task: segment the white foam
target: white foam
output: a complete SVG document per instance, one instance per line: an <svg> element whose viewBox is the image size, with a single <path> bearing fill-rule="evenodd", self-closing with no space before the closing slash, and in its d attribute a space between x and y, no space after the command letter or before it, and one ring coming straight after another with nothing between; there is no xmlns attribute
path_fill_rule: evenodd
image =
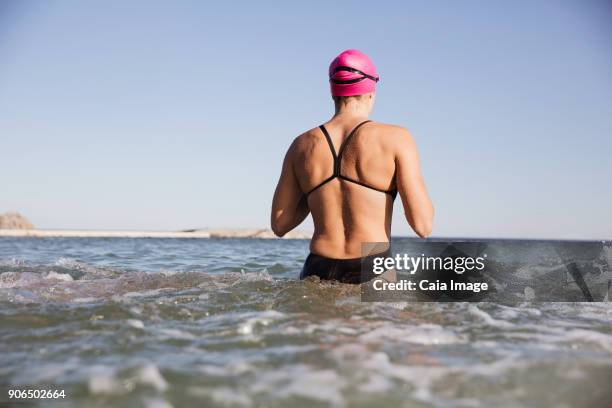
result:
<svg viewBox="0 0 612 408"><path fill-rule="evenodd" d="M157 272L166 277L173 276L181 272L177 270L175 270L162 269Z"/></svg>
<svg viewBox="0 0 612 408"><path fill-rule="evenodd" d="M147 297L152 296L156 296L170 288L159 288L147 290L139 291L133 291L127 292L121 295L114 297L113 298L117 300L133 298Z"/></svg>
<svg viewBox="0 0 612 408"><path fill-rule="evenodd" d="M399 326L395 324L389 323L361 335L360 339L367 342L376 342L387 341L404 342L418 344L431 345L450 344L463 343L467 340L462 336L450 330L442 328L441 326L433 324L427 324L403 326Z"/></svg>
<svg viewBox="0 0 612 408"><path fill-rule="evenodd" d="M351 382L357 382L360 384L359 388L361 392L380 393L387 391L393 388L393 384L387 376L372 369L364 368L364 361L373 358L381 358L387 362L389 361L385 353L378 355L371 352L370 348L363 344L355 343L348 343L334 347L331 351L331 356L340 366L347 366L348 370L356 378L351 378Z"/></svg>
<svg viewBox="0 0 612 408"><path fill-rule="evenodd" d="M243 270L241 270L240 276L242 281L252 282L257 281L273 281L273 280L272 276L268 273L267 269L263 269L262 271L254 272L248 272L248 273Z"/></svg>
<svg viewBox="0 0 612 408"><path fill-rule="evenodd" d="M382 309L389 308L399 310L405 310L409 303L407 302L376 302L371 305L375 308L384 308Z"/></svg>
<svg viewBox="0 0 612 408"><path fill-rule="evenodd" d="M293 326L286 326L282 329L285 334L295 335L298 334L313 334L319 332L335 334L341 323L333 320L329 320L322 323L312 324L307 324L303 326L299 327Z"/></svg>
<svg viewBox="0 0 612 408"><path fill-rule="evenodd" d="M162 335L169 338L187 340L191 340L195 338L196 337L192 334L188 332L182 330L169 328L162 328L164 329L159 329L158 332Z"/></svg>
<svg viewBox="0 0 612 408"><path fill-rule="evenodd" d="M168 390L168 384L154 364L145 364L137 369L132 377L122 381L118 378L115 371L112 367L104 366L95 366L91 368L88 381L88 388L91 394L120 394L132 390L136 384L153 387L156 391L161 392Z"/></svg>
<svg viewBox="0 0 612 408"><path fill-rule="evenodd" d="M61 257L54 263L57 265L65 268L79 270L85 272L91 272L97 269L93 267L84 262L79 261L75 259L66 257Z"/></svg>
<svg viewBox="0 0 612 408"><path fill-rule="evenodd" d="M141 320L135 319L127 319L126 322L127 325L133 328L140 329L144 329L144 324Z"/></svg>
<svg viewBox="0 0 612 408"><path fill-rule="evenodd" d="M74 281L73 277L70 275L66 273L58 273L54 271L51 271L46 274L45 278L47 279L51 279L56 280L69 282Z"/></svg>
<svg viewBox="0 0 612 408"><path fill-rule="evenodd" d="M342 334L350 335L354 335L358 333L358 330L354 328L350 327L343 327L341 326L337 328L337 333Z"/></svg>
<svg viewBox="0 0 612 408"><path fill-rule="evenodd" d="M514 324L506 321L496 319L486 312L482 310L475 305L469 305L468 311L473 315L479 318L487 324L491 326L502 328L507 328L514 327Z"/></svg>
<svg viewBox="0 0 612 408"><path fill-rule="evenodd" d="M581 329L573 329L575 330L568 331L565 336L565 340L576 341L581 341L598 345L605 350L612 353L612 335L597 332L589 330Z"/></svg>
<svg viewBox="0 0 612 408"><path fill-rule="evenodd" d="M24 260L16 258L10 258L8 259L0 260L0 266L5 267L15 267L26 266L27 262Z"/></svg>
<svg viewBox="0 0 612 408"><path fill-rule="evenodd" d="M20 282L22 276L21 273L17 272L5 272L0 274L0 288L11 288L17 285L18 285L19 280Z"/></svg>
<svg viewBox="0 0 612 408"><path fill-rule="evenodd" d="M188 394L199 398L206 397L213 399L213 401L222 406L254 406L249 396L240 390L235 388L223 387L224 386L212 388L199 386L194 386L186 388Z"/></svg>
<svg viewBox="0 0 612 408"><path fill-rule="evenodd" d="M346 406L342 393L342 389L346 387L346 382L344 378L339 376L334 370L328 369L317 370L307 365L301 364L295 365L287 366L277 370L264 372L259 374L255 381L250 387L251 392L256 393L266 392L281 398L287 398L293 396L308 398L328 403L332 407Z"/></svg>
<svg viewBox="0 0 612 408"><path fill-rule="evenodd" d="M138 306L133 306L129 308L129 311L134 314L140 316L143 312L143 311L142 307Z"/></svg>
<svg viewBox="0 0 612 408"><path fill-rule="evenodd" d="M96 301L100 299L91 297L86 297L84 298L76 298L72 301L75 303L91 303Z"/></svg>
<svg viewBox="0 0 612 408"><path fill-rule="evenodd" d="M103 366L96 366L91 369L88 381L88 389L91 394L113 394L118 393L123 390L120 381L115 377L114 370L109 367Z"/></svg>
<svg viewBox="0 0 612 408"><path fill-rule="evenodd" d="M249 372L254 372L256 371L255 367L247 363L243 362L234 362L224 366L208 365L202 365L198 367L198 370L205 374L213 376L220 376L218 377L240 375Z"/></svg>
<svg viewBox="0 0 612 408"><path fill-rule="evenodd" d="M239 334L248 336L253 335L255 329L259 326L265 326L269 325L272 321L278 320L285 317L285 314L277 311L272 310L268 310L263 312L258 313L256 316L248 318L245 322L240 325L237 330Z"/></svg>
<svg viewBox="0 0 612 408"><path fill-rule="evenodd" d="M161 392L165 391L168 387L168 384L159 371L159 369L153 364L146 364L138 369L136 374L135 381L140 384L148 385Z"/></svg>

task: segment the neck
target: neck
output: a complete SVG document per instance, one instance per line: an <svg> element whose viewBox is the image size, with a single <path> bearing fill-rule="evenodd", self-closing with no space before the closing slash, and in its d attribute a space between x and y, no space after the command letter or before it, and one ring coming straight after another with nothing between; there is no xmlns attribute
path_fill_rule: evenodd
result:
<svg viewBox="0 0 612 408"><path fill-rule="evenodd" d="M346 104L336 104L334 118L363 118L368 119L370 112L370 108L368 105L361 103L350 103Z"/></svg>

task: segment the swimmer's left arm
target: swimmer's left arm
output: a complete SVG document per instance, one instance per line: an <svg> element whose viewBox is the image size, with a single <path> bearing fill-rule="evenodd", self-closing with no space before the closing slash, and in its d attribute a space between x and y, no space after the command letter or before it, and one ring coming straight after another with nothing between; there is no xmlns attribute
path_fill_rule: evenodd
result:
<svg viewBox="0 0 612 408"><path fill-rule="evenodd" d="M302 223L308 215L310 211L306 198L299 185L293 166L293 150L295 145L295 141L286 154L283 164L281 175L276 188L272 204L271 219L271 227L275 235L281 237Z"/></svg>

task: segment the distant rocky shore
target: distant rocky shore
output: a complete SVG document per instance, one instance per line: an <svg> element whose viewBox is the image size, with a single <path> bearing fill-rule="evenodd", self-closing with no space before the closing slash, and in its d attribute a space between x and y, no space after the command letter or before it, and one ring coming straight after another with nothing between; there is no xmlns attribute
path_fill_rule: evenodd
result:
<svg viewBox="0 0 612 408"><path fill-rule="evenodd" d="M0 229L0 236L23 237L64 237L87 238L193 238L264 238L262 239L276 238L271 230L263 229L201 229L177 231L119 231L97 230L47 230L25 229ZM292 231L283 238L288 239L310 239L312 234L301 231Z"/></svg>
<svg viewBox="0 0 612 408"><path fill-rule="evenodd" d="M0 229L30 230L34 228L33 224L25 217L19 213L12 211L10 211L0 215Z"/></svg>
<svg viewBox="0 0 612 408"><path fill-rule="evenodd" d="M32 223L25 216L13 211L0 214L0 236L56 237L114 237L137 238L266 238L277 238L271 230L267 229L192 229L177 231L147 231L93 230L42 230L35 229ZM283 238L292 239L310 239L313 234L302 231L291 231Z"/></svg>
<svg viewBox="0 0 612 408"><path fill-rule="evenodd" d="M271 230L267 229L214 229L210 230L194 230L195 232L200 231L209 232L210 237L229 238L277 238ZM291 231L284 236L284 238L291 239L310 239L313 234L302 231Z"/></svg>

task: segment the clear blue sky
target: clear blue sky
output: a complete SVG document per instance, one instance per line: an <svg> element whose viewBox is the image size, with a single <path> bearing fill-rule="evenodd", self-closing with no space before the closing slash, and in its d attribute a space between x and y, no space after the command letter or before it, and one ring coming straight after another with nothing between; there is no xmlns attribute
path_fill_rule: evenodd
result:
<svg viewBox="0 0 612 408"><path fill-rule="evenodd" d="M332 112L326 73L330 60L343 49L359 48L372 56L381 75L373 119L405 126L414 134L421 153L423 171L437 211L435 236L589 238L612 238L612 7L607 1L492 1L239 2L165 1L14 1L0 1L0 211L19 210L41 228L174 229L197 227L267 227L269 207L284 152L294 136L328 119ZM398 200L395 210L394 234L411 235ZM309 220L302 228L313 228Z"/></svg>

